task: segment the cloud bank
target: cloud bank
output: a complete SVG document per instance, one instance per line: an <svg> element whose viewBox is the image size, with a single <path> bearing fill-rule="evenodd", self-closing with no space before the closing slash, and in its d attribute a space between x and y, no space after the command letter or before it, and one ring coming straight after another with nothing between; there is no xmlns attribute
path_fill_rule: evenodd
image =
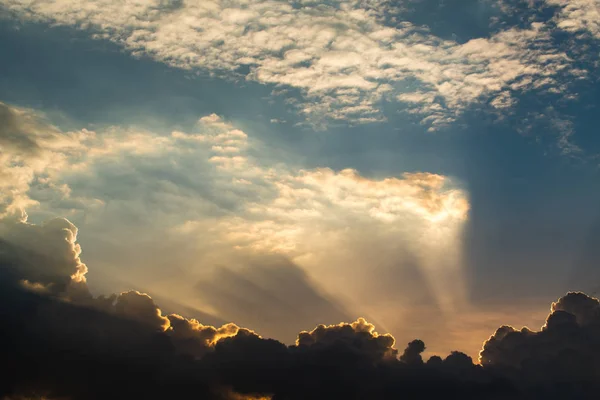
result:
<svg viewBox="0 0 600 400"><path fill-rule="evenodd" d="M87 29L91 36L116 42L135 56L147 56L174 67L231 79L243 79L274 86L279 93L289 92L288 101L317 128L335 120L353 124L385 120L382 105L384 101L407 113L416 115L431 131L445 126L458 118L468 107L489 102L492 107L502 109L515 105L515 93L534 91L570 96L567 82L585 77L586 71L576 68L573 59L554 42L555 31L576 32L586 31L598 38L597 6L594 0L562 1L548 0L546 4L558 9L556 18L542 21L533 20L523 26L504 26L502 30L462 43L436 36L426 27L416 25L405 19L402 7L393 8L389 2L342 1L320 2L308 1L288 2L269 0L237 1L150 1L125 3L109 0L92 3L81 0L55 0L47 2L34 2L22 0L2 0L1 4L9 15L27 20ZM397 14L394 25L387 23L387 12Z"/></svg>
<svg viewBox="0 0 600 400"><path fill-rule="evenodd" d="M598 389L600 360L597 356L600 301L581 293L570 293L553 303L550 315L540 331L503 326L483 344L479 365L463 353L453 352L445 358L433 356L424 362L425 343L417 339L408 343L401 356L392 335L376 333L374 326L362 318L350 323L323 325L299 333L295 344L288 346L231 323L216 328L175 314L164 315L149 295L130 290L117 295L93 297L89 294L82 270L77 251L64 252L77 246L72 224L63 219L54 219L39 227L23 221L3 220L0 247L0 308L3 317L0 326L0 344L7 373L0 386L0 396L7 399L33 396L53 399L154 398L186 398L190 396L219 399L252 398L291 399L320 398L396 398L400 396L438 399L441 395L470 399L569 398L592 398ZM11 233L28 231L32 233L29 240ZM46 241L39 241L38 229L45 229Z"/></svg>

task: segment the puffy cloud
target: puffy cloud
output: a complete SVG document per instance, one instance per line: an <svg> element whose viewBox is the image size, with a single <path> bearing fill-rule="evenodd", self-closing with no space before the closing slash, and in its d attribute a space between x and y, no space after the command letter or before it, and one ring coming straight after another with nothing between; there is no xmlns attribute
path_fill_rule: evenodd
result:
<svg viewBox="0 0 600 400"><path fill-rule="evenodd" d="M552 312L541 332L502 327L485 344L482 353L482 366L474 365L470 357L460 352L454 351L444 359L436 356L424 364L421 357L426 345L420 340L412 341L399 359L392 335L376 333L374 325L361 318L351 323L318 326L312 330L300 332L296 344L288 346L275 340L263 338L253 331L230 324L217 328L173 314L165 317L150 296L134 291L108 297L63 299L48 292L33 291L7 278L14 270L27 271L14 263L26 263L28 268L44 270L45 262L28 265L30 257L11 258L11 254L3 251L0 255L0 310L3 316L0 333L3 362L11 366L0 386L0 397L40 395L50 398L93 399L111 398L124 399L141 396L149 399L199 397L213 399L250 398L329 398L353 396L357 398L396 398L399 392L408 397L437 398L442 395L469 399L526 398L538 392L549 398L587 396L597 391L598 370L597 343L600 302L581 293L569 293L552 305ZM64 247L48 248L39 259L64 264L60 271L67 271L74 265L70 257L64 258ZM56 220L47 224L57 236L72 245L74 234L66 220Z"/></svg>
<svg viewBox="0 0 600 400"><path fill-rule="evenodd" d="M11 218L0 220L0 244L2 245L5 268L9 268L14 277L31 285L40 285L55 293L61 293L66 291L69 285L84 284L86 280L87 266L80 260L81 246L76 242L78 230L72 223L63 218L56 218L39 225L32 224Z"/></svg>
<svg viewBox="0 0 600 400"><path fill-rule="evenodd" d="M364 318L360 318L351 324L343 323L328 326L322 325L318 326L310 332L306 331L300 332L296 344L299 348L308 347L314 347L319 348L337 345L347 346L350 350L358 353L373 361L380 361L391 358L395 358L397 351L393 346L396 340L389 334L378 334L375 330L375 326L369 323Z"/></svg>
<svg viewBox="0 0 600 400"><path fill-rule="evenodd" d="M135 320L148 325L158 330L163 331L169 328L170 323L170 319L161 315L161 311L155 304L151 297L146 294L140 293L136 291L124 292L118 296L114 305L115 312L117 315L126 317L130 319Z"/></svg>
<svg viewBox="0 0 600 400"><path fill-rule="evenodd" d="M170 323L170 331L168 332L179 352L196 357L201 357L221 339L228 337L234 336L241 330L238 326L232 323L226 324L219 328L203 325L195 319L188 319L176 314L172 314L167 317Z"/></svg>
<svg viewBox="0 0 600 400"><path fill-rule="evenodd" d="M495 104L509 106L508 90L533 90L537 81L547 81L551 88L559 88L558 78L569 75L570 59L552 44L552 24L534 22L521 28L508 27L488 37L476 38L464 43L443 39L405 20L392 25L385 24L386 9L393 5L388 2L303 2L295 6L286 2L269 0L233 1L175 2L173 7L165 7L161 0L124 4L111 0L105 0L92 6L84 0L57 0L31 3L25 0L4 0L1 4L16 15L26 19L90 29L96 37L112 40L136 55L145 54L170 65L234 79L242 78L277 87L299 89L303 99L297 103L298 110L318 127L330 119L361 123L383 120L380 104L383 99L395 99L399 108L421 115L424 124L434 130L451 122L467 108L483 99L498 99ZM564 17L559 25L570 30L580 25L594 30L594 0L568 2L551 0L564 6ZM403 20L404 12L397 7L398 19Z"/></svg>
<svg viewBox="0 0 600 400"><path fill-rule="evenodd" d="M561 298L557 302L553 303L551 309L552 313L559 311L564 311L574 316L579 325L584 326L600 322L600 304L598 299L590 297L583 293L577 292L572 292Z"/></svg>
<svg viewBox="0 0 600 400"><path fill-rule="evenodd" d="M4 320L0 330L2 339L3 364L12 366L0 385L0 397L24 396L34 398L102 399L107 397L121 399L143 396L147 398L161 398L185 395L176 383L184 380L187 384L186 390L208 397L207 382L193 381L186 375L173 376L165 371L167 365L178 369L167 337L144 324L107 313L50 298L43 298L36 294L7 287L6 282L2 282L0 307ZM153 381L155 378L169 383L170 389Z"/></svg>
<svg viewBox="0 0 600 400"><path fill-rule="evenodd" d="M421 354L425 349L425 345L423 341L417 339L410 342L400 357L400 360L408 364L422 364L423 360Z"/></svg>
<svg viewBox="0 0 600 400"><path fill-rule="evenodd" d="M475 369L471 357L461 352L457 351L452 351L443 361L443 365L451 369L460 373L461 372L469 371Z"/></svg>
<svg viewBox="0 0 600 400"><path fill-rule="evenodd" d="M562 0L546 0L547 4L558 7L560 10L556 19L558 27L568 32L581 33L586 32L596 39L600 39L600 6L596 0L576 0L572 1Z"/></svg>
<svg viewBox="0 0 600 400"><path fill-rule="evenodd" d="M540 331L533 331L527 328L519 330L509 326L502 326L486 341L480 354L480 361L485 366L500 368L506 368L522 375L525 380L538 383L542 382L551 387L554 382L577 382L586 390L596 387L599 378L600 360L598 356L600 319L600 304L598 300L578 292L571 292L552 304L551 312L545 324Z"/></svg>

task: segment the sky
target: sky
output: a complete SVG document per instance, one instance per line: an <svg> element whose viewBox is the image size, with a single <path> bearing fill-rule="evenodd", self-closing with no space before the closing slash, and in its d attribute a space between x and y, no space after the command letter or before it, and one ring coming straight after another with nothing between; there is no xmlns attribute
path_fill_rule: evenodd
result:
<svg viewBox="0 0 600 400"><path fill-rule="evenodd" d="M44 235L67 221L72 254L77 254L75 282L85 282L93 296L136 290L150 295L164 311L218 326L231 322L288 345L295 342L298 331L365 318L382 333L392 334L400 348L415 338L424 340L427 355L462 351L477 361L483 343L503 324L539 330L547 320L549 304L573 289L593 295L600 289L599 251L600 231L600 143L597 120L600 104L600 5L597 0L350 0L346 1L206 0L0 0L0 238L49 255L59 239Z"/></svg>

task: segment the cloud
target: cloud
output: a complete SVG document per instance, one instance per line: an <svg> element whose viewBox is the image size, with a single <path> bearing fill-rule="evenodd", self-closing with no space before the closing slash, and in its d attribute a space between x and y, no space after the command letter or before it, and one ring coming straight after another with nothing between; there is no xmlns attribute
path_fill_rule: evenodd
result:
<svg viewBox="0 0 600 400"><path fill-rule="evenodd" d="M232 323L226 324L219 328L203 325L195 319L187 319L176 314L172 314L168 316L171 329L169 333L173 340L176 347L180 353L189 355L200 358L205 354L222 338L234 336L239 332L240 328Z"/></svg>
<svg viewBox="0 0 600 400"><path fill-rule="evenodd" d="M158 330L166 330L169 326L170 319L161 315L161 312L155 304L151 297L145 294L134 291L121 293L116 299L114 306L116 314L148 325Z"/></svg>
<svg viewBox="0 0 600 400"><path fill-rule="evenodd" d="M326 347L334 345L339 346L341 345L348 346L364 354L364 356L376 362L391 358L395 358L397 350L393 348L395 341L391 335L387 334L381 335L375 332L375 327L363 318L360 318L351 324L343 323L328 326L322 325L318 326L310 332L306 331L300 332L296 344L299 348L310 347Z"/></svg>
<svg viewBox="0 0 600 400"><path fill-rule="evenodd" d="M0 332L3 360L12 366L0 385L0 397L7 398L22 396L43 396L49 398L89 399L142 397L150 399L170 397L185 398L193 395L211 399L260 398L320 399L353 396L359 398L395 398L400 393L407 397L438 398L442 395L472 399L522 398L541 392L548 398L586 396L597 391L596 331L600 325L600 302L581 293L569 293L554 303L545 326L538 332L502 327L485 343L481 355L482 365L475 365L467 354L455 351L444 358L434 356L424 363L421 357L426 345L420 340L412 340L399 358L392 335L376 333L374 325L362 318L350 323L323 325L299 333L295 344L290 346L230 323L218 328L173 314L163 316L160 309L147 294L131 291L107 297L65 297L58 293L39 292L6 277L15 270L22 271L19 277L34 282L49 261L66 265L58 270L68 270L73 262L62 257L64 249L36 241L16 256L6 251L0 252L0 308L3 317ZM64 230L70 227L66 220L57 220L44 225L63 227L47 231L47 242L66 237ZM44 250L43 258L32 266L30 254L39 254L38 247ZM31 224L12 221L27 230Z"/></svg>
<svg viewBox="0 0 600 400"><path fill-rule="evenodd" d="M85 283L86 265L80 260L81 247L76 242L78 229L66 219L57 218L40 225L36 225L12 219L0 220L0 238L3 250L3 255L11 271L11 275L20 280L40 284L52 291L64 292L70 284Z"/></svg>
<svg viewBox="0 0 600 400"><path fill-rule="evenodd" d="M547 90L562 88L559 79L569 77L572 60L552 42L553 24L533 22L522 27L507 27L487 37L475 38L463 44L435 36L425 27L416 26L405 20L388 26L384 21L390 2L304 2L296 6L287 2L258 0L247 2L229 1L180 2L176 7L163 7L161 0L126 4L108 0L93 5L81 0L57 0L33 3L22 0L5 0L1 3L13 15L28 20L88 29L94 37L108 39L122 46L135 56L146 55L171 66L232 79L245 79L282 88L296 89L302 94L295 107L317 128L332 121L364 123L384 120L381 104L384 100L393 101L398 109L419 115L426 126L434 130L449 124L470 106L487 99L506 105L511 104L507 93L534 90L541 81L547 82ZM578 25L594 30L593 17L587 17L594 9L593 0L579 0L564 7L560 26L571 31ZM403 10L394 10L402 20Z"/></svg>
<svg viewBox="0 0 600 400"><path fill-rule="evenodd" d="M562 0L546 0L547 4L558 7L559 11L556 19L558 27L568 32L579 33L587 32L591 36L596 39L600 39L600 8L595 0L576 0L572 1Z"/></svg>
<svg viewBox="0 0 600 400"><path fill-rule="evenodd" d="M19 214L25 208L37 203L26 195L30 184L36 174L52 170L53 164L62 161L57 159L52 160L51 154L48 149L40 149L50 146L57 138L57 129L41 119L38 115L0 103L0 167L0 217L9 214Z"/></svg>
<svg viewBox="0 0 600 400"><path fill-rule="evenodd" d="M42 113L29 109L19 108L0 103L0 116L6 120L3 125L3 134L0 144L3 148L0 159L2 179L0 181L0 216L14 215L19 218L26 208L39 207L42 202L57 208L67 210L90 208L103 204L95 198L73 196L70 188L62 179L66 173L84 173L92 162L100 159L104 162L114 161L125 153L141 156L155 152L165 144L164 139L137 132L130 132L125 140L120 136L122 132L109 129L101 135L86 129L75 131L63 131L50 123Z"/></svg>
<svg viewBox="0 0 600 400"><path fill-rule="evenodd" d="M410 342L400 357L400 360L408 364L422 364L423 360L421 354L425 349L425 345L423 341L417 339Z"/></svg>
<svg viewBox="0 0 600 400"><path fill-rule="evenodd" d="M415 267L421 269L425 282L421 288L420 298L433 291L434 302L448 312L459 309L466 296L459 246L462 228L468 217L469 202L466 192L449 177L425 172L412 172L394 177L366 178L354 169L307 168L285 164L269 153L264 145L231 123L214 114L201 117L191 131L176 130L167 135L160 135L133 127L110 127L96 131L85 130L65 132L53 126L34 110L19 110L23 115L43 121L39 130L52 133L47 139L39 140L37 132L24 132L40 142L39 156L23 160L21 166L32 169L26 179L12 182L21 199L8 204L20 216L25 204L34 221L61 214L85 224L88 256L120 279L164 297L175 291L178 301L212 315L221 296L207 290L201 298L190 283L207 280L205 271L213 265L231 265L229 261L274 254L283 256L298 266L329 295L347 297L336 301L346 308L360 307L359 313L378 320L384 319L375 303L407 295L417 288L406 288L406 294L394 294L376 288L401 286L402 271ZM364 271L373 260L382 265L377 274L339 278L343 270ZM267 293L277 293L277 282L263 289ZM316 302L321 294L309 294L312 284L306 284L307 294ZM285 335L290 339L298 328L290 326ZM263 328L270 333L269 321L265 316ZM367 302L356 300L368 294L371 300ZM221 304L224 314L233 307ZM165 262L174 267L166 274ZM17 152L7 152L8 157L18 157ZM337 315L331 309L322 315ZM11 161L7 169L18 168ZM306 319L312 325L320 321Z"/></svg>
<svg viewBox="0 0 600 400"><path fill-rule="evenodd" d="M580 381L584 391L597 386L599 359L597 355L598 341L598 330L600 326L600 304L598 300L579 292L570 292L552 305L550 314L540 331L533 331L527 328L519 330L509 326L503 326L485 342L480 355L480 360L484 366L491 366L519 371L525 380L536 383L541 381L562 382Z"/></svg>

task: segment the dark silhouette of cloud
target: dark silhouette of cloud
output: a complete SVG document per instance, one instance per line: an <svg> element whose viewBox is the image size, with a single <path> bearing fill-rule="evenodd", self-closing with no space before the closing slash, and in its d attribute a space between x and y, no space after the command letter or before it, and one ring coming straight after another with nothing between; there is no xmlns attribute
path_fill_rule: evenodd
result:
<svg viewBox="0 0 600 400"><path fill-rule="evenodd" d="M555 391L569 398L590 398L591 394L600 388L600 306L598 300L580 292L571 292L552 304L551 313L541 331L533 331L527 328L519 330L509 326L500 327L484 344L480 357L482 365L501 368L509 375L518 375L525 384L534 387L539 387L542 392L548 393Z"/></svg>
<svg viewBox="0 0 600 400"><path fill-rule="evenodd" d="M423 360L421 354L425 350L425 346L424 342L418 339L415 339L409 343L404 352L400 357L400 360L410 365L418 365L423 364Z"/></svg>
<svg viewBox="0 0 600 400"><path fill-rule="evenodd" d="M0 221L0 362L5 372L0 383L0 399L37 398L81 400L120 399L246 399L259 398L282 399L433 399L446 398L469 399L592 399L600 387L600 302L580 292L569 293L553 304L545 326L539 332L503 326L484 344L479 365L463 352L453 352L445 358L434 356L423 363L424 342L416 338L399 353L392 335L376 333L374 326L361 317L353 322L319 326L298 334L295 344L289 346L232 323L216 327L174 314L165 315L151 297L137 291L94 297L87 291L84 265L79 258L80 249L76 243L76 228L65 219L56 219L39 226L20 221ZM303 280L304 275L292 264L269 264L255 275L283 282L282 290L319 305L325 304ZM298 279L299 287L285 286L288 278ZM260 299L265 303L282 299L274 296ZM280 311L294 314L289 304ZM254 294L254 288L240 296ZM270 271L277 265L283 269Z"/></svg>
<svg viewBox="0 0 600 400"><path fill-rule="evenodd" d="M65 291L69 285L85 282L85 275L88 269L81 261L79 257L81 250L80 246L76 243L77 229L71 222L62 218L56 218L38 226L15 218L7 218L0 222L0 237L5 267L10 268L13 276L24 281L33 282L57 293Z"/></svg>

